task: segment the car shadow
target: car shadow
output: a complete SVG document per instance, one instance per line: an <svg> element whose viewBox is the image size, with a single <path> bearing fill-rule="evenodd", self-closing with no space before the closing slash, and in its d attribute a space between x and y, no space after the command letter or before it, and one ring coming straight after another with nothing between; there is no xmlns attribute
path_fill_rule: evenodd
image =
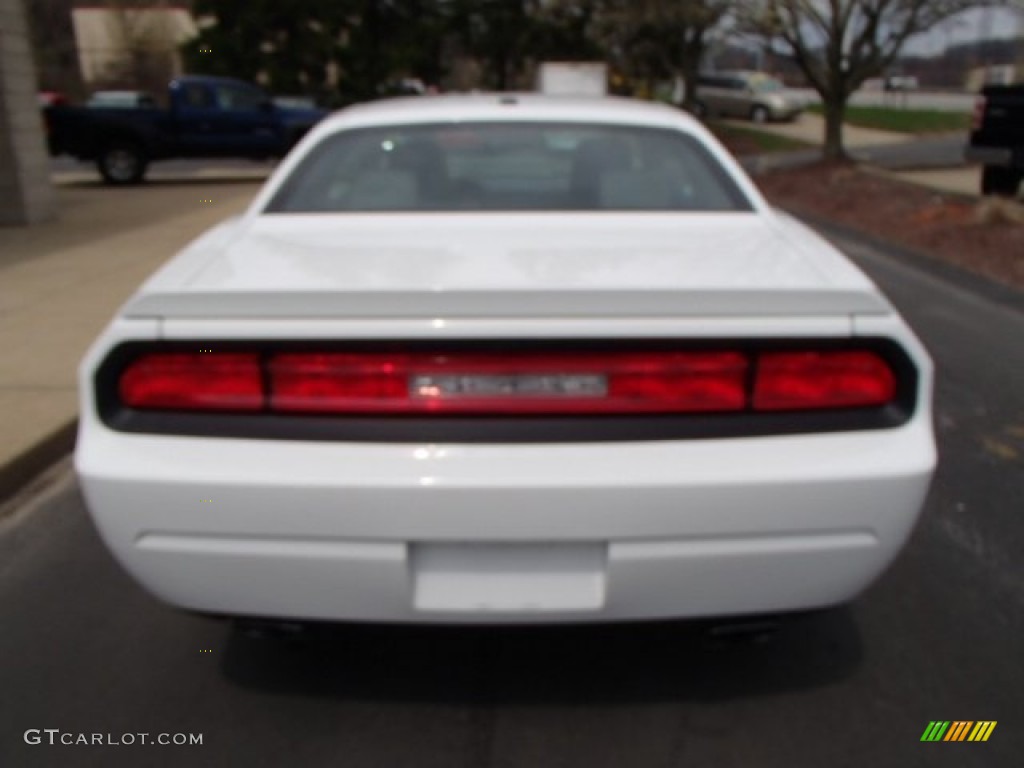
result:
<svg viewBox="0 0 1024 768"><path fill-rule="evenodd" d="M295 635L256 636L232 626L221 662L226 679L236 686L268 693L366 701L430 702L463 705L523 706L561 704L613 705L622 703L733 699L820 687L848 678L859 668L863 656L859 631L848 607L786 618L775 632L765 635L732 634L731 625L704 621L683 621L645 624L513 628L376 626L372 625L312 625Z"/></svg>

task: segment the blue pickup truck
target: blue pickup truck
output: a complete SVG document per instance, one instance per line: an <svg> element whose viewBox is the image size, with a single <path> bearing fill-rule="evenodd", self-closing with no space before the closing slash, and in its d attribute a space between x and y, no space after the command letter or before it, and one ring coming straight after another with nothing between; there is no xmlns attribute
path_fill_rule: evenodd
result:
<svg viewBox="0 0 1024 768"><path fill-rule="evenodd" d="M168 109L151 106L99 109L56 106L45 108L44 113L50 153L54 155L67 154L84 161L94 161L105 181L112 184L130 184L142 181L151 162L171 158L241 158L262 159L284 156L299 139L327 113L319 109L281 107L257 86L235 79L207 76L183 76L168 84Z"/></svg>

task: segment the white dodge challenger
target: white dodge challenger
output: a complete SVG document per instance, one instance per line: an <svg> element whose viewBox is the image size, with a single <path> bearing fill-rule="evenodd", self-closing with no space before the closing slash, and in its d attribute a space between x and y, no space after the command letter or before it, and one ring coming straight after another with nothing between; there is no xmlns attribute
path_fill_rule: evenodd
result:
<svg viewBox="0 0 1024 768"><path fill-rule="evenodd" d="M283 619L474 623L602 621L787 612L848 602L878 576L901 550L918 516L937 461L931 421L933 370L927 353L888 301L843 255L795 220L771 209L724 149L696 122L675 109L624 100L477 95L403 99L350 108L320 123L279 167L245 213L204 233L145 282L94 344L80 367L81 413L75 464L90 512L106 544L128 572L163 601L206 613Z"/></svg>

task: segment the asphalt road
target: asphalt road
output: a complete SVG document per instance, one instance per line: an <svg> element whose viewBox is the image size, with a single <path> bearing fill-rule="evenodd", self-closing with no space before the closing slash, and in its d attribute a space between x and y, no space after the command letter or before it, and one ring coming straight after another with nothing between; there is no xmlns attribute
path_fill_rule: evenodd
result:
<svg viewBox="0 0 1024 768"><path fill-rule="evenodd" d="M964 152L967 141L967 134L953 134L931 137L926 136L918 137L913 141L894 144L851 149L851 155L859 161L892 171L924 170L961 167L965 165Z"/></svg>
<svg viewBox="0 0 1024 768"><path fill-rule="evenodd" d="M1020 766L1024 747L1024 527L1021 512L1024 495L1024 312L905 266L869 247L850 243L849 249L904 311L932 351L939 366L937 422L941 445L941 467L921 523L904 554L881 580L850 607L790 623L766 642L752 643L714 636L701 624L517 630L321 628L300 639L255 639L235 633L225 624L178 613L149 598L119 570L94 533L67 467L39 494L0 524L0 766L351 766L371 768L580 767L840 768L942 766L989 768ZM127 741L123 734L202 734L202 746L68 746L24 743L26 729L49 729ZM998 720L989 743L922 743L918 741L930 720Z"/></svg>

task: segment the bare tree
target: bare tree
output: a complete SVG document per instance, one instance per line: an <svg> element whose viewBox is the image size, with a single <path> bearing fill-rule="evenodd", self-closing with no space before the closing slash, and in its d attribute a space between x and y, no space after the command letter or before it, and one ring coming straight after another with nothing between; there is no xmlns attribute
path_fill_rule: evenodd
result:
<svg viewBox="0 0 1024 768"><path fill-rule="evenodd" d="M721 0L610 0L603 5L602 26L607 47L634 70L648 76L682 78L686 85L686 102L692 105L695 95L698 70L705 49L707 34L722 20L732 3Z"/></svg>
<svg viewBox="0 0 1024 768"><path fill-rule="evenodd" d="M825 120L824 155L828 158L844 158L843 123L849 98L867 79L881 75L896 59L907 39L968 8L988 4L978 0L765 0L751 4L741 13L747 26L783 44L810 84L821 96Z"/></svg>
<svg viewBox="0 0 1024 768"><path fill-rule="evenodd" d="M138 88L159 94L175 73L176 30L170 17L172 6L165 0L153 0L147 3L130 2L126 0L108 0L106 7L110 16L109 31L115 54L108 63L97 85Z"/></svg>

